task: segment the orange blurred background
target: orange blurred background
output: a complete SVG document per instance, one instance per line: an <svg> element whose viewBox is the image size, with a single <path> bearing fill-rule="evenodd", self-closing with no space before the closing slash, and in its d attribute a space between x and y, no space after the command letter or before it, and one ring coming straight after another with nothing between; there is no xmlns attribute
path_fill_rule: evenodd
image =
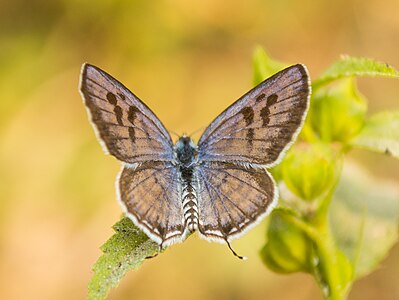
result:
<svg viewBox="0 0 399 300"><path fill-rule="evenodd" d="M206 127L215 116L252 86L251 54L256 45L262 45L276 59L294 63L305 63L314 78L341 54L370 57L385 61L399 68L399 4L397 0L305 1L263 1L259 0L201 1L168 0L157 1L0 0L0 289L0 299L83 299L86 295L86 286L91 276L91 266L101 254L99 248L113 233L111 227L122 215L115 198L114 181L120 165L114 158L105 156L96 140L78 91L79 74L82 63L87 62L101 67L124 83L152 108L169 130L182 134ZM265 240L265 221L234 244L236 251L251 258L245 262L237 260L225 246L207 243L195 237L189 238L185 243L171 247L156 259L146 261L139 271L130 272L108 299L321 299L321 293L311 277L303 274L281 276L273 273L262 265L258 253ZM399 247L395 246L378 270L355 284L349 299L399 299ZM397 81L385 79L361 79L359 88L369 99L370 112L399 107L399 86ZM367 164L374 174L399 182L399 162L382 156L356 151L352 156Z"/></svg>

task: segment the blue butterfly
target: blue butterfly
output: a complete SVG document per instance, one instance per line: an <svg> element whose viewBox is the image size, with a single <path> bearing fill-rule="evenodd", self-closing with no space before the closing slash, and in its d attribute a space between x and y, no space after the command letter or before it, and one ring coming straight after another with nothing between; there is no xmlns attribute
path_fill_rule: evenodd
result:
<svg viewBox="0 0 399 300"><path fill-rule="evenodd" d="M83 64L80 89L98 137L105 151L124 163L117 180L117 195L120 205L131 220L162 248L183 241L189 233L197 231L200 237L208 240L227 244L233 253L239 257L230 246L230 241L241 236L264 218L277 205L278 191L272 176L266 169L276 165L296 138L302 127L309 106L310 80L305 66L300 64L289 67L262 82L231 105L208 126L196 145L190 137L184 135L174 144L163 124L145 104L122 84L104 71L90 64Z"/></svg>

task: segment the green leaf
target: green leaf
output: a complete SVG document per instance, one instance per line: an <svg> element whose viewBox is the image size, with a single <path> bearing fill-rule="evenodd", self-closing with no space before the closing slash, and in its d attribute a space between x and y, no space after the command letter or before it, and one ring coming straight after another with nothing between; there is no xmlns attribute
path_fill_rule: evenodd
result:
<svg viewBox="0 0 399 300"><path fill-rule="evenodd" d="M366 99L361 95L357 89L354 78L348 78L339 81L336 85L317 90L313 95L307 123L322 141L327 142L332 142L336 141L345 143L360 131L364 124L367 107Z"/></svg>
<svg viewBox="0 0 399 300"><path fill-rule="evenodd" d="M258 46L254 49L253 58L253 73L254 71L253 83L256 85L284 68L288 65L279 61L273 60L265 51L262 47Z"/></svg>
<svg viewBox="0 0 399 300"><path fill-rule="evenodd" d="M329 67L317 80L313 81L313 88L316 89L323 85L340 78L357 76L368 77L382 77L399 78L399 72L391 66L385 63L381 62L368 58L362 58L346 56L342 56L341 59Z"/></svg>
<svg viewBox="0 0 399 300"><path fill-rule="evenodd" d="M93 267L94 274L88 286L88 299L92 300L103 299L107 296L111 288L116 287L122 278L129 270L138 268L143 262L145 258L155 254L158 249L158 245L147 237L142 231L135 226L129 218L125 217L115 224L113 228L116 232L101 248L104 254L100 257Z"/></svg>
<svg viewBox="0 0 399 300"><path fill-rule="evenodd" d="M278 273L289 273L302 271L310 273L313 267L312 264L313 259L312 254L312 243L306 234L295 224L290 222L291 218L284 218L287 216L293 216L289 210L285 209L277 209L273 211L267 233L267 242L261 251L260 255L265 265L270 269Z"/></svg>
<svg viewBox="0 0 399 300"><path fill-rule="evenodd" d="M297 196L306 201L312 201L330 189L334 182L334 179L336 175L336 163L337 159L336 155L328 145L321 143L317 143L313 144L299 144L290 150L281 165L281 176L288 189Z"/></svg>
<svg viewBox="0 0 399 300"><path fill-rule="evenodd" d="M379 113L373 116L368 120L367 120L365 125L358 135L351 141L351 145L356 147L363 148L373 151L390 155L396 158L399 158L399 111L394 111L392 112L385 112Z"/></svg>
<svg viewBox="0 0 399 300"><path fill-rule="evenodd" d="M337 244L340 248L350 260L354 267L355 273L355 279L363 276L375 269L397 240L398 236L399 212L399 189L396 185L375 179L363 169L358 166L351 164L347 164L343 171L341 180L337 188L336 193L331 203L330 212L331 227Z"/></svg>

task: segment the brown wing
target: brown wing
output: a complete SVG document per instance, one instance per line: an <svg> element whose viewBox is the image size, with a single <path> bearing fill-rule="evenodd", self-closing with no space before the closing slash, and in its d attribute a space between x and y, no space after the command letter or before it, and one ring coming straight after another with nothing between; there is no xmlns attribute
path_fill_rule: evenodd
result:
<svg viewBox="0 0 399 300"><path fill-rule="evenodd" d="M185 238L183 213L181 196L179 190L179 177L176 167L167 162L149 162L140 164L135 168L125 166L120 174L118 184L118 197L121 205L129 218L153 240L162 245L166 246L181 241Z"/></svg>
<svg viewBox="0 0 399 300"><path fill-rule="evenodd" d="M108 74L95 66L84 64L82 70L80 89L94 126L105 151L111 154L120 160L129 163L133 163L152 160L159 161L169 161L173 160L173 144L170 136L163 125L151 110L137 97L118 81Z"/></svg>
<svg viewBox="0 0 399 300"><path fill-rule="evenodd" d="M200 138L198 145L200 161L215 161L238 162L245 164L255 164L269 166L276 164L283 154L294 140L301 129L309 104L310 87L308 74L304 65L295 65L278 73L261 83L230 106L211 123Z"/></svg>
<svg viewBox="0 0 399 300"><path fill-rule="evenodd" d="M278 193L273 180L268 172L263 169L247 169L228 163L209 162L204 164L198 169L199 195L198 207L199 211L199 232L202 237L219 242L224 242L239 237L269 213L276 204L278 197Z"/></svg>

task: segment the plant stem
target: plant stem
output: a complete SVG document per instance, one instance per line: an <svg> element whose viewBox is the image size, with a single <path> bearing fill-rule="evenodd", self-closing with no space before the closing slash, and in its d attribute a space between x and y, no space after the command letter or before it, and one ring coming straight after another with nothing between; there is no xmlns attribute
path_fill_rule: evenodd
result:
<svg viewBox="0 0 399 300"><path fill-rule="evenodd" d="M326 220L324 226L318 226L318 234L313 240L315 244L315 250L319 259L319 261L315 267L319 270L315 275L318 274L321 278L316 278L326 298L330 300L340 300L345 299L345 289L341 283L341 275L339 271L340 265L338 258L334 239L333 238L329 227Z"/></svg>
<svg viewBox="0 0 399 300"><path fill-rule="evenodd" d="M326 218L317 219L317 224L308 223L294 215L285 214L283 217L303 230L314 243L316 255L318 259L314 267L315 271L314 275L326 299L333 300L345 300L346 288L342 286L339 271L340 263L338 262L338 258L334 240L332 235Z"/></svg>

